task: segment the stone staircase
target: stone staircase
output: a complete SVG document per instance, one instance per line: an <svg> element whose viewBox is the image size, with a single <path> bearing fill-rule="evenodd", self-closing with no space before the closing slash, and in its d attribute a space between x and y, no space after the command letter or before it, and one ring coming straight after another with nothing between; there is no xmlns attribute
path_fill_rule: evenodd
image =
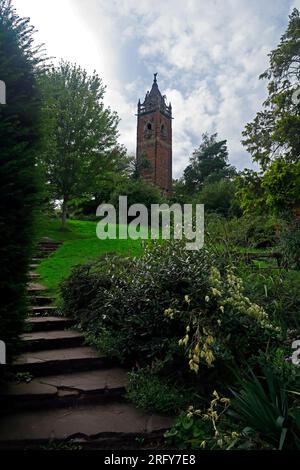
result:
<svg viewBox="0 0 300 470"><path fill-rule="evenodd" d="M126 401L124 397L127 383L127 374L125 370L84 344L84 336L74 329L74 320L57 315L51 299L47 294L45 287L38 283L38 275L32 270L28 287L31 303L31 307L27 322L29 332L22 335L24 351L11 368L16 377L22 376L25 381L7 383L1 391L0 398L0 449L27 449L64 444L92 448L119 449L140 448L140 444L154 446L161 445L163 433L171 424L171 418L142 412ZM40 261L57 249L61 244L44 239L39 245L30 269L35 269Z"/></svg>

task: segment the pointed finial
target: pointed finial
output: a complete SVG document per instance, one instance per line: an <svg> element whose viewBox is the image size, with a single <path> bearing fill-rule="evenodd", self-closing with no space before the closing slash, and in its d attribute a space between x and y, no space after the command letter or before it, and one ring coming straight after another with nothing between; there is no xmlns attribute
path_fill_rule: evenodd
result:
<svg viewBox="0 0 300 470"><path fill-rule="evenodd" d="M157 77L158 73L154 73L154 83L157 83Z"/></svg>

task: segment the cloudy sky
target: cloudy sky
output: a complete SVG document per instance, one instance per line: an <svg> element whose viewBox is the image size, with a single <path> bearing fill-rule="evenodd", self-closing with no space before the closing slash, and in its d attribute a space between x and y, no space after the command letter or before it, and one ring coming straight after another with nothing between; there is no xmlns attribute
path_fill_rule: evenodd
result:
<svg viewBox="0 0 300 470"><path fill-rule="evenodd" d="M43 0L13 0L20 15L30 17L33 25L38 29L37 40L45 43L49 55L55 57L57 61L62 58L78 63L91 71L96 70L107 86L106 101L120 115L120 140L131 154L135 154L136 130L136 106L139 98L143 99L146 92L151 86L154 72L158 72L158 81L161 92L172 102L174 116L173 127L173 160L174 176L180 176L194 148L198 146L203 132L218 132L220 138L228 140L231 162L240 169L251 166L251 160L240 143L242 129L259 109L266 93L266 83L258 80L258 75L267 68L269 51L276 46L287 25L288 15L294 7L300 8L300 0Z"/></svg>

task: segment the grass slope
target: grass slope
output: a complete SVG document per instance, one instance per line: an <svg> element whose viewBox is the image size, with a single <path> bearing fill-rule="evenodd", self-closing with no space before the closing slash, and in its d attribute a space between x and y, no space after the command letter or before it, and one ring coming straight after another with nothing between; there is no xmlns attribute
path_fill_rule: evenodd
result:
<svg viewBox="0 0 300 470"><path fill-rule="evenodd" d="M96 222L73 220L69 221L65 230L61 228L60 220L46 220L38 230L39 238L46 237L51 239L64 241L63 245L54 253L48 258L41 262L37 270L41 277L41 282L56 296L58 296L60 282L68 277L73 267L78 264L81 264L91 259L94 259L105 253L114 252L126 256L140 256L143 252L143 241L129 239L123 240L117 239L101 240L96 237Z"/></svg>

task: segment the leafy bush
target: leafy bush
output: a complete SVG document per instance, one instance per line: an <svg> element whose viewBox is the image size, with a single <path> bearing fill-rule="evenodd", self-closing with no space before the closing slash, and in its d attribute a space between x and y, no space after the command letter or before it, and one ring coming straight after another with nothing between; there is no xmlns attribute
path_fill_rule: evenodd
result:
<svg viewBox="0 0 300 470"><path fill-rule="evenodd" d="M278 249L283 255L283 260L286 266L293 269L300 270L300 220L296 218L294 214L286 216L282 221L281 224L280 236L278 245Z"/></svg>
<svg viewBox="0 0 300 470"><path fill-rule="evenodd" d="M235 185L233 181L226 179L222 179L222 180L204 183L203 187L199 193L196 197L196 201L205 205L205 210L208 212L214 212L221 215L225 217L230 216L241 216L241 211L239 207L238 201L235 196Z"/></svg>
<svg viewBox="0 0 300 470"><path fill-rule="evenodd" d="M61 291L64 304L63 309L69 314L73 314L83 328L93 329L93 324L97 319L97 312L98 306L105 302L107 294L112 286L112 280L108 273L104 273L104 267L105 261L109 263L109 257L107 256L100 259L99 263L91 262L85 265L76 266L73 270L71 275L68 280L62 283Z"/></svg>
<svg viewBox="0 0 300 470"><path fill-rule="evenodd" d="M115 209L119 207L119 197L126 195L128 199L127 200L128 207L134 204L144 204L149 211L151 208L151 204L159 204L163 202L159 189L155 186L144 181L140 179L132 180L134 179L127 179L122 182L115 187L112 192L110 196L109 202L114 205Z"/></svg>
<svg viewBox="0 0 300 470"><path fill-rule="evenodd" d="M237 432L237 426L233 427L226 417L226 413L230 405L230 399L221 396L215 389L208 407L203 409L196 409L192 406L189 406L186 412L181 413L171 429L166 432L165 436L168 442L180 449L211 449L216 450L225 449L229 449L235 446L241 439L243 433Z"/></svg>
<svg viewBox="0 0 300 470"><path fill-rule="evenodd" d="M93 333L88 333L85 337L86 343L99 351L103 351L110 357L116 358L121 363L125 361L124 355L124 351L126 347L126 343L127 339L125 335L117 330L113 332L111 330L107 330L103 328L96 337Z"/></svg>
<svg viewBox="0 0 300 470"><path fill-rule="evenodd" d="M223 274L213 265L208 280L208 288L204 296L196 297L185 296L185 301L188 306L185 317L186 321L186 331L184 337L178 342L185 348L189 361L189 367L197 373L202 365L209 367L218 364L222 366L232 363L239 364L248 360L269 342L276 342L280 337L281 331L279 327L272 323L268 315L263 308L252 302L244 293L244 288L242 280L236 276L232 268L227 268ZM174 300L170 308L164 312L171 318L176 318L181 312L178 302Z"/></svg>
<svg viewBox="0 0 300 470"><path fill-rule="evenodd" d="M150 367L147 367L134 372L129 373L129 384L127 390L127 398L139 408L151 411L155 411L165 413L177 413L188 406L191 403L199 401L195 395L195 391L178 384L175 384L170 380L161 375L157 375Z"/></svg>
<svg viewBox="0 0 300 470"><path fill-rule="evenodd" d="M250 296L255 302L263 307L269 315L271 319L279 324L285 334L290 329L299 329L300 323L300 309L299 286L299 277L292 272L283 271L253 272L246 272L241 269L239 272L242 277L244 282L246 295Z"/></svg>
<svg viewBox="0 0 300 470"><path fill-rule="evenodd" d="M300 161L292 162L280 157L271 163L268 169L264 174L262 178L262 188L265 192L266 205L277 210L284 210L288 207L290 208L299 207L300 199Z"/></svg>
<svg viewBox="0 0 300 470"><path fill-rule="evenodd" d="M241 280L228 270L219 270L214 266L217 262L207 250L187 251L183 243L175 240L165 243L156 243L146 247L144 256L138 259L122 259L114 257L107 257L84 266L77 267L71 276L62 286L63 309L69 315L74 315L83 328L88 332L89 342L100 348L103 352L133 364L137 362L143 367L155 360L168 362L170 371L176 370L180 373L188 373L190 367L184 367L186 355L196 372L200 368L203 374L214 375L219 373L220 378L226 374L226 366L235 362L239 364L266 347L269 342L277 342L278 328L272 324L264 310L244 296Z"/></svg>
<svg viewBox="0 0 300 470"><path fill-rule="evenodd" d="M165 433L165 435L167 442L179 449L200 449L202 443L202 447L205 446L206 441L206 437L209 431L207 422L200 418L196 415L192 416L186 413L187 412L182 412L171 429Z"/></svg>
<svg viewBox="0 0 300 470"><path fill-rule="evenodd" d="M133 260L116 257L107 257L96 262L83 266L78 266L70 277L62 286L62 297L64 304L64 311L74 315L81 325L97 338L104 332L112 331L113 336L117 330L120 336L125 339L122 352L124 358L133 361L141 361L141 365L149 363L152 359L165 357L179 331L183 331L183 322L179 320L176 324L163 313L173 299L182 300L186 294L190 294L206 288L209 270L211 262L210 255L204 250L188 252L181 243L156 243L150 249L146 247L144 256Z"/></svg>
<svg viewBox="0 0 300 470"><path fill-rule="evenodd" d="M277 233L278 221L277 219L271 216L248 215L238 218L226 219L216 215L208 214L206 221L207 232L210 243L215 244L221 244L230 247L234 250L237 246L249 249L254 248L266 248L274 246L278 241Z"/></svg>

